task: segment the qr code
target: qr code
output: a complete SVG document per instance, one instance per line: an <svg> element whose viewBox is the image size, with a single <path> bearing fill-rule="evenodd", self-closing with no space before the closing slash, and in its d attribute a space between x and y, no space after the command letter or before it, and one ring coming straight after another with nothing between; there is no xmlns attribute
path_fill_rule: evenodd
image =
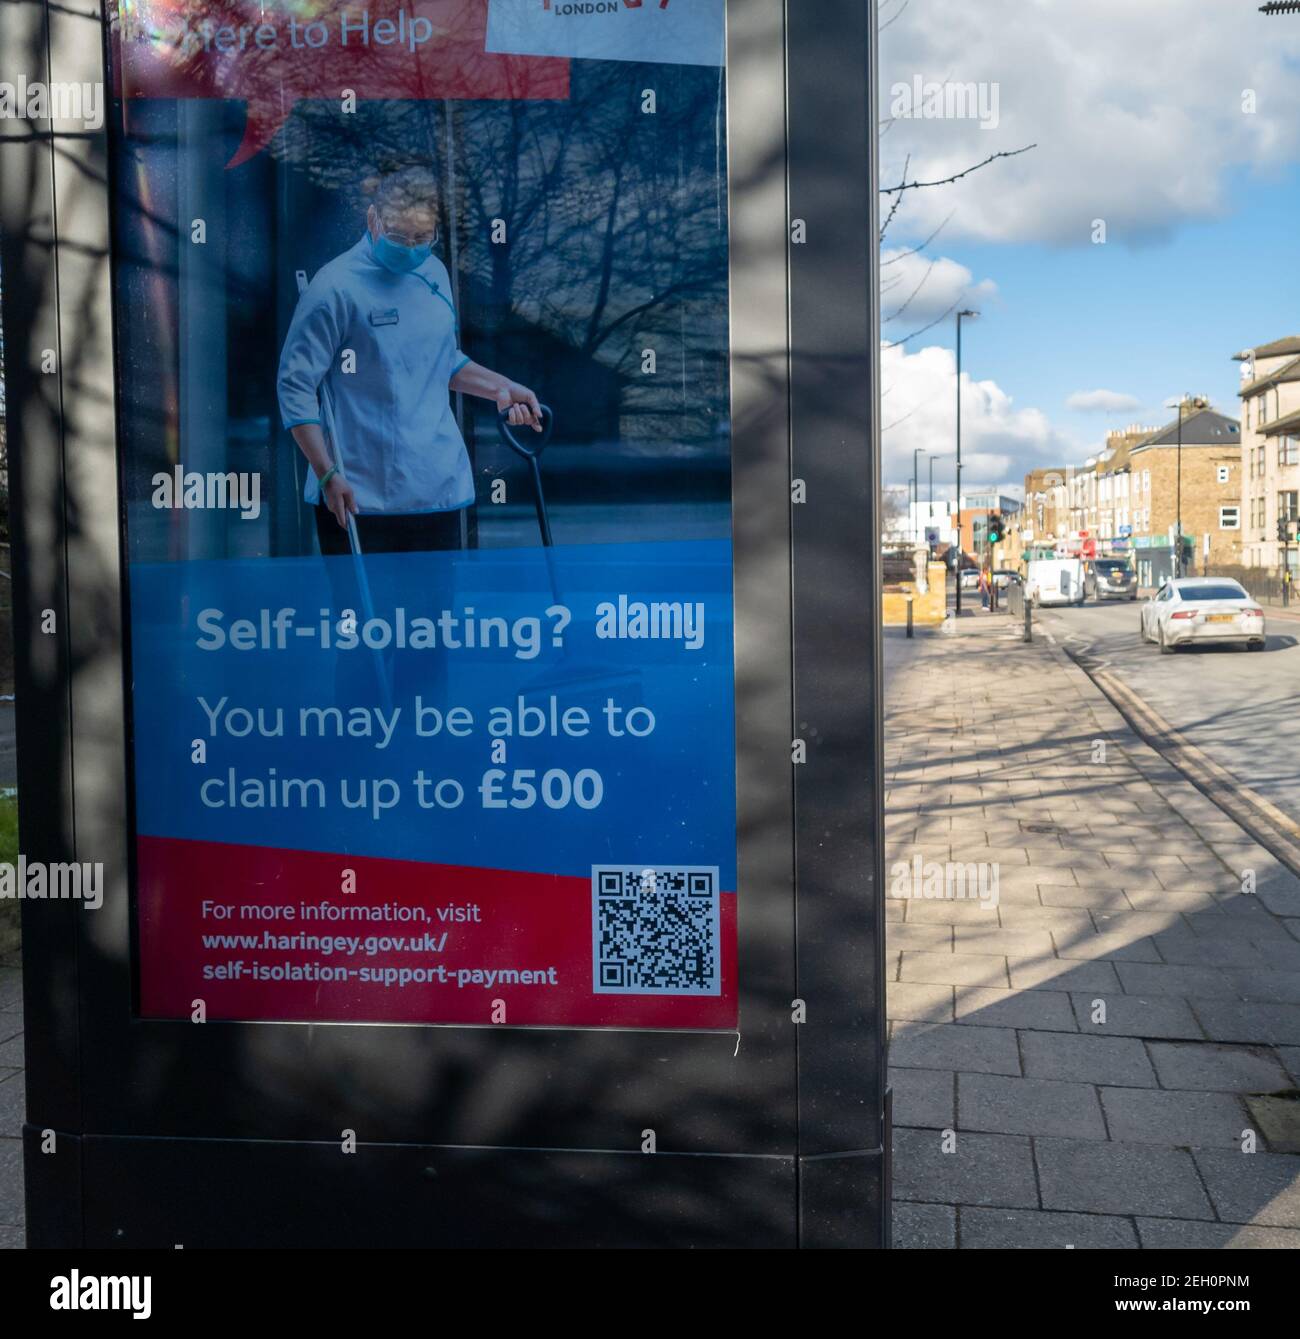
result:
<svg viewBox="0 0 1300 1339"><path fill-rule="evenodd" d="M592 866L593 929L593 991L598 994L720 995L718 867L651 867L629 866Z"/></svg>

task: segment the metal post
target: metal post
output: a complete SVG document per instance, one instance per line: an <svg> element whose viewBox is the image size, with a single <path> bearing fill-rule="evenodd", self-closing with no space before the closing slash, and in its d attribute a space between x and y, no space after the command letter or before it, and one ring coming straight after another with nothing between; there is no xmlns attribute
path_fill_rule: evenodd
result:
<svg viewBox="0 0 1300 1339"><path fill-rule="evenodd" d="M912 514L909 519L914 537L919 511L919 454L924 453L925 448L914 448L914 469L912 478L913 492L913 505Z"/></svg>
<svg viewBox="0 0 1300 1339"><path fill-rule="evenodd" d="M1180 400L1178 411L1176 466L1177 481L1176 486L1176 544L1173 569L1175 577L1182 577L1182 536L1181 511L1181 462L1183 407L1183 401Z"/></svg>
<svg viewBox="0 0 1300 1339"><path fill-rule="evenodd" d="M1024 622L1023 641L1029 643L1033 641L1032 632L1032 604L1026 591L1023 601Z"/></svg>
<svg viewBox="0 0 1300 1339"><path fill-rule="evenodd" d="M955 567L956 579L955 612L959 617L962 610L961 579L962 560L960 490L961 461L961 330L962 312L958 312L956 319L956 457L954 511L956 525L957 554Z"/></svg>
<svg viewBox="0 0 1300 1339"><path fill-rule="evenodd" d="M906 600L906 635L910 640L913 636L913 596L909 593Z"/></svg>
<svg viewBox="0 0 1300 1339"><path fill-rule="evenodd" d="M973 310L966 309L956 312L956 444L955 510L957 541L957 585L955 611L958 616L961 612L961 509L960 504L961 442L961 324L963 317L974 317L979 314Z"/></svg>

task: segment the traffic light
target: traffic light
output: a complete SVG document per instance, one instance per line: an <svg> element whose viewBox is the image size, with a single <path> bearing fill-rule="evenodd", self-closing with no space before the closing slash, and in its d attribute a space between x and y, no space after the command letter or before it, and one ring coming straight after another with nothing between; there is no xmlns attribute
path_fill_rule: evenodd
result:
<svg viewBox="0 0 1300 1339"><path fill-rule="evenodd" d="M1288 524L1285 518L1279 517L1276 528L1277 539L1284 544L1288 541Z"/></svg>
<svg viewBox="0 0 1300 1339"><path fill-rule="evenodd" d="M1001 542L1004 535L1003 526L1003 519L1000 513L989 513L986 526L987 543L991 545Z"/></svg>

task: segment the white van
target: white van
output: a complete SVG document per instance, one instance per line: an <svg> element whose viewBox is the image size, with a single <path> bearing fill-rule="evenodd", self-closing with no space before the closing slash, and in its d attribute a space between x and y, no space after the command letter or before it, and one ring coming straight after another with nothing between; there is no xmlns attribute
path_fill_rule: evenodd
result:
<svg viewBox="0 0 1300 1339"><path fill-rule="evenodd" d="M1033 604L1045 606L1052 605L1083 604L1086 597L1084 560L1076 557L1054 557L1029 560L1027 567L1026 594Z"/></svg>

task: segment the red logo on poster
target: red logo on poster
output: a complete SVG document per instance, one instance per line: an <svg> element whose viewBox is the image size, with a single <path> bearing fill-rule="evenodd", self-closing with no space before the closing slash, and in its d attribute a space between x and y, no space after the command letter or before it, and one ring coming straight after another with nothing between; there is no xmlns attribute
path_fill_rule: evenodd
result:
<svg viewBox="0 0 1300 1339"><path fill-rule="evenodd" d="M492 54L485 50L488 0L330 0L307 0L290 10L250 0L144 0L112 23L116 95L126 101L136 98L226 98L246 101L249 111L243 140L227 167L242 165L267 145L300 98L337 102L343 114L361 100L476 99L567 99L570 62L563 58Z"/></svg>

